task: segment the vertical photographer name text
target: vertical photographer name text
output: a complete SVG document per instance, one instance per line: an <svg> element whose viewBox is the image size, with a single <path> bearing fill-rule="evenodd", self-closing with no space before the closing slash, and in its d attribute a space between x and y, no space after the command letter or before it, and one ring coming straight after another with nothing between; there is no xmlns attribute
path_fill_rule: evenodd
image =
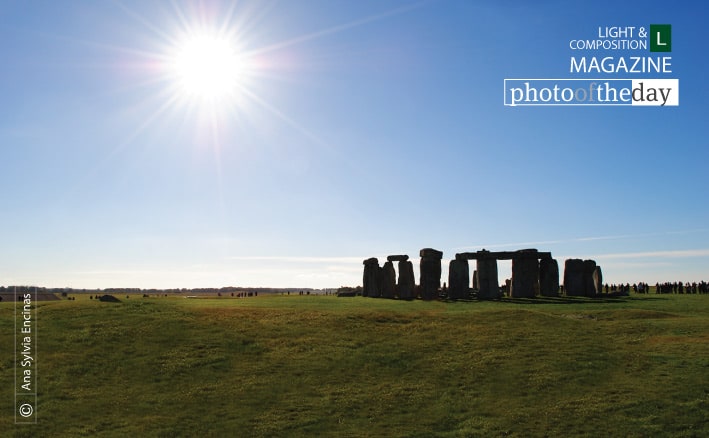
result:
<svg viewBox="0 0 709 438"><path fill-rule="evenodd" d="M15 287L15 420L16 424L29 423L37 423L36 407L37 403L37 351L36 345L37 337L37 324L36 315L37 311L36 300L37 296L36 288L19 288Z"/></svg>

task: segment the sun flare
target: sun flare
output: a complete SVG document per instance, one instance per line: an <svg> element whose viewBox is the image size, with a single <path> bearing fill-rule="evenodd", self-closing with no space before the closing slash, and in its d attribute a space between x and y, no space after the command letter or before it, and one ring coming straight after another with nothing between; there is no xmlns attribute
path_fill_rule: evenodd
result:
<svg viewBox="0 0 709 438"><path fill-rule="evenodd" d="M182 93L191 98L206 99L217 99L232 96L237 92L243 79L244 71L243 63L232 44L227 39L210 36L200 36L187 39L176 51L173 64L173 72L178 86Z"/></svg>

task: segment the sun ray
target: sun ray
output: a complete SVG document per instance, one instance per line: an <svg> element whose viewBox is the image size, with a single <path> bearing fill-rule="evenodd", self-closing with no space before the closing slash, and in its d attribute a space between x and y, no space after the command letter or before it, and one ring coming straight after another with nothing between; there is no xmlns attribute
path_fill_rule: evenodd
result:
<svg viewBox="0 0 709 438"><path fill-rule="evenodd" d="M171 37L168 33L156 26L147 19L130 8L126 6L120 1L115 1L115 4L126 13L136 20L148 29L165 41L169 41Z"/></svg>
<svg viewBox="0 0 709 438"><path fill-rule="evenodd" d="M298 123L276 108L258 96L254 93L247 89L242 89L242 91L245 95L283 121L287 124L324 149L331 149L330 145L316 136Z"/></svg>
<svg viewBox="0 0 709 438"><path fill-rule="evenodd" d="M352 21L351 22L335 26L308 34L292 38L292 39L280 42L244 53L248 56L253 56L257 54L261 54L278 50L298 44L330 35L354 28L407 12L421 7L428 3L428 0L424 0L419 2L397 8L378 14Z"/></svg>
<svg viewBox="0 0 709 438"><path fill-rule="evenodd" d="M81 188L91 186L91 181L104 170L121 151L125 149L128 145L132 144L139 135L144 132L160 118L165 113L173 107L177 97L173 96L165 101L157 110L152 112L150 116L139 125L123 139L108 151L105 156L85 172L82 178L78 179L74 189L69 191L66 196L70 197L79 192Z"/></svg>

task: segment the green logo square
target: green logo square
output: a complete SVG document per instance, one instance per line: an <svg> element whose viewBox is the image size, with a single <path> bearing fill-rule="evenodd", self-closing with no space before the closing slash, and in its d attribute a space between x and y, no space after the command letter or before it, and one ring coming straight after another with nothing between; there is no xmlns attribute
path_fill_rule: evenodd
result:
<svg viewBox="0 0 709 438"><path fill-rule="evenodd" d="M671 52L671 24L650 24L650 52Z"/></svg>

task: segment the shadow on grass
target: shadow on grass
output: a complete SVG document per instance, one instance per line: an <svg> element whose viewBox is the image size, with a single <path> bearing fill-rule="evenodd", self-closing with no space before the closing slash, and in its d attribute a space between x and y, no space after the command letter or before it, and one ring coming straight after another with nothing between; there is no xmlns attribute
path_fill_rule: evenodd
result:
<svg viewBox="0 0 709 438"><path fill-rule="evenodd" d="M546 297L524 298L510 298L506 297L499 301L503 303L520 304L568 304L597 303L614 303L612 304L626 303L628 298L627 296L619 297L608 297L604 296L600 297L577 297L562 296L558 297Z"/></svg>
<svg viewBox="0 0 709 438"><path fill-rule="evenodd" d="M497 299L487 300L479 299L474 297L454 300L447 298L441 298L440 301L450 303L496 302L512 304L550 304L565 305L563 304L603 303L618 304L636 301L656 301L660 300L664 301L668 298L660 297L632 297L624 295L620 296L607 295L603 295L598 297L579 297L569 296L549 297L539 296L532 298L516 298L504 297Z"/></svg>
<svg viewBox="0 0 709 438"><path fill-rule="evenodd" d="M454 299L444 296L440 296L436 299L430 300L423 300L419 298L404 299L396 298L395 301L403 301L407 302L420 301L440 302L454 304L493 302L513 304L555 304L559 305L570 304L582 304L586 303L591 304L603 303L616 304L627 303L641 301L645 302L650 301L667 301L668 298L660 296L648 296L636 297L625 295L604 294L596 297L566 296L549 297L543 296L538 296L531 298L522 298L502 297L495 299L479 299L474 294L469 297ZM376 299L387 300L389 299L379 297Z"/></svg>
<svg viewBox="0 0 709 438"><path fill-rule="evenodd" d="M628 297L624 297L629 301L665 301L669 300L669 298L661 296L650 296L644 295L641 297L636 297L632 296Z"/></svg>

